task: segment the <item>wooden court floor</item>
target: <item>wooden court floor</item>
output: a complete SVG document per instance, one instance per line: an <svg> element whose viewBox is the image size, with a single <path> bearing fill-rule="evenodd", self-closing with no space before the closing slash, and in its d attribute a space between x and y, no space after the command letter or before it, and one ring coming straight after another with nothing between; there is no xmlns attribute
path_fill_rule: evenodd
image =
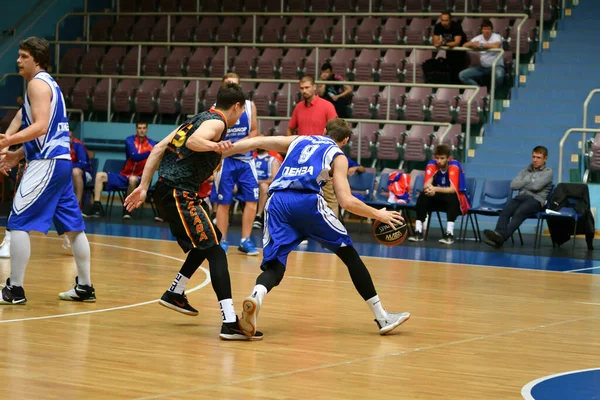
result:
<svg viewBox="0 0 600 400"><path fill-rule="evenodd" d="M207 275L200 269L190 282L189 302L201 311L198 317L188 317L161 307L155 302L169 285L179 267L183 255L174 242L89 235L92 246L92 278L99 298L96 304L78 304L59 301L56 294L69 288L75 274L74 261L53 232L46 237L35 235L32 241L32 256L24 284L29 302L24 306L0 306L0 386L5 397L24 399L110 399L114 398L227 399L520 399L521 386L539 377L564 371L599 367L600 353L600 276L373 258L365 258L385 308L395 311L410 311L413 317L390 336L379 336L369 309L355 291L344 266L332 254L291 253L288 272L281 285L267 296L259 317L259 328L266 336L261 342L227 342L219 340L220 312ZM232 247L229 258L234 300L237 309L254 285L260 259L239 255ZM0 280L9 275L9 260L0 260Z"/></svg>

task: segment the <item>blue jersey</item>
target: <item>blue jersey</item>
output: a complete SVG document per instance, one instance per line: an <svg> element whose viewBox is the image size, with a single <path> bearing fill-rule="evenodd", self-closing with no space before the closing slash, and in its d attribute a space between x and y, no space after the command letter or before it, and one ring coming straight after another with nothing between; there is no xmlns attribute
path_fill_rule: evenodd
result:
<svg viewBox="0 0 600 400"><path fill-rule="evenodd" d="M327 136L299 136L290 145L286 157L272 183L269 189L269 193L285 190L296 190L320 193L322 185L325 185L326 181L331 179L330 172L332 162L337 155L343 155L343 153L334 140Z"/></svg>
<svg viewBox="0 0 600 400"><path fill-rule="evenodd" d="M225 137L224 140L228 140L234 143L244 138L248 137L251 129L252 113L252 102L246 99L245 106L245 110L244 112L234 126L229 128ZM250 152L235 154L230 157L238 159L245 161L250 161L252 158L252 153Z"/></svg>
<svg viewBox="0 0 600 400"><path fill-rule="evenodd" d="M432 185L438 187L450 187L449 171L448 168L445 171L439 170L437 172L433 177L432 181Z"/></svg>
<svg viewBox="0 0 600 400"><path fill-rule="evenodd" d="M53 78L45 71L40 71L35 75L33 79L39 79L48 84L52 92L50 107L50 116L47 133L35 139L24 143L25 155L27 161L31 161L41 159L71 159L69 129L65 103L61 90ZM26 91L24 102L22 109L22 118L21 129L25 129L33 123L30 100Z"/></svg>
<svg viewBox="0 0 600 400"><path fill-rule="evenodd" d="M272 171L272 165L275 158L267 153L263 153L265 154L260 154L253 160L255 165L258 180L267 180L271 177Z"/></svg>

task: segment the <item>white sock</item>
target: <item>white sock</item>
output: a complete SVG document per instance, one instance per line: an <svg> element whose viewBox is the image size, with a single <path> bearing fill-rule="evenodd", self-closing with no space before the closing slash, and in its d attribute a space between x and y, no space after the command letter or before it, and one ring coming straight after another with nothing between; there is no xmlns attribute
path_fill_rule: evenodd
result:
<svg viewBox="0 0 600 400"><path fill-rule="evenodd" d="M263 300L263 297L267 294L268 290L267 289L264 285L259 284L254 287L254 288L251 296L257 299L257 300L260 306L261 305Z"/></svg>
<svg viewBox="0 0 600 400"><path fill-rule="evenodd" d="M419 220L417 220L415 224L415 231L418 232L422 233L423 229L423 222Z"/></svg>
<svg viewBox="0 0 600 400"><path fill-rule="evenodd" d="M24 231L14 230L11 235L12 239L10 243L11 265L10 283L14 286L23 286L24 276L27 265L30 258L31 249L30 246L30 237L28 232Z"/></svg>
<svg viewBox="0 0 600 400"><path fill-rule="evenodd" d="M78 277L78 284L81 285L91 286L90 267L90 246L86 234L82 231L80 231L71 233L71 243L72 253L75 259Z"/></svg>
<svg viewBox="0 0 600 400"><path fill-rule="evenodd" d="M448 221L447 224L447 228L446 232L452 234L454 234L453 233L455 222L452 222Z"/></svg>
<svg viewBox="0 0 600 400"><path fill-rule="evenodd" d="M240 244L244 243L245 241L249 239L249 237L245 238L242 238L240 242Z"/></svg>
<svg viewBox="0 0 600 400"><path fill-rule="evenodd" d="M183 294L184 291L189 279L181 274L182 273L178 273L171 286L168 290L175 293L179 294Z"/></svg>
<svg viewBox="0 0 600 400"><path fill-rule="evenodd" d="M366 301L367 303L370 307L376 319L382 320L387 318L387 313L383 308L379 299L378 295L375 295L375 296L371 298Z"/></svg>
<svg viewBox="0 0 600 400"><path fill-rule="evenodd" d="M236 322L237 318L234 310L233 301L232 299L225 299L220 301L219 301L222 317L223 322L226 323L232 323Z"/></svg>

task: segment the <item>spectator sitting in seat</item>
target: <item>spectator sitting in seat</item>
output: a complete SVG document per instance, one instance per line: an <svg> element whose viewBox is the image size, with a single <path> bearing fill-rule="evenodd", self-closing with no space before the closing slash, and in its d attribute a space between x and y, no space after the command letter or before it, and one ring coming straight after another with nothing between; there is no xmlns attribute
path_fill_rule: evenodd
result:
<svg viewBox="0 0 600 400"><path fill-rule="evenodd" d="M71 144L72 176L73 186L80 208L82 208L83 193L85 184L92 182L92 173L91 164L86 147L82 142L73 136L73 131L69 129L69 133L71 140Z"/></svg>
<svg viewBox="0 0 600 400"><path fill-rule="evenodd" d="M320 97L329 101L334 105L336 112L339 118L349 118L348 109L348 105L350 102L353 91L352 86L348 85L343 85L321 84L317 86L317 91ZM324 81L336 81L341 82L346 80L343 77L337 74L333 73L332 66L330 63L326 62L321 67L320 79Z"/></svg>
<svg viewBox="0 0 600 400"><path fill-rule="evenodd" d="M451 48L461 46L462 43L466 42L466 36L460 23L452 20L451 14L448 10L441 13L440 22L435 24L434 29L433 43L435 47L446 46ZM459 72L465 67L465 60L466 53L463 51L446 51L446 58L450 71L450 83L454 84L456 83L460 84L458 77Z"/></svg>
<svg viewBox="0 0 600 400"><path fill-rule="evenodd" d="M434 153L434 160L430 160L427 164L423 191L416 201L416 210L417 218L414 236L409 237L410 241L416 242L423 241L423 223L430 212L437 210L447 213L447 227L443 237L438 242L451 245L454 241L453 229L455 220L458 216L467 212L470 207L469 201L466 195L466 182L464 172L459 162L450 158L450 147L444 144L436 145Z"/></svg>
<svg viewBox="0 0 600 400"><path fill-rule="evenodd" d="M102 209L100 200L104 182L109 186L116 187L128 186L127 194L131 193L138 185L147 159L152 149L156 145L155 141L147 137L148 123L139 120L136 124L136 134L126 138L126 155L127 159L124 169L118 173L114 173L98 172L95 177L94 200L94 204L89 216L94 217L102 217ZM131 218L131 214L123 208L123 218L127 219Z"/></svg>
<svg viewBox="0 0 600 400"><path fill-rule="evenodd" d="M486 238L485 243L491 246L498 248L502 247L504 243L519 227L526 218L534 216L541 211L547 200L552 187L553 175L552 169L546 165L548 154L547 148L542 146L536 146L532 152L532 163L520 172L511 182L511 189L519 191L517 196L509 200L500 213L495 230L484 230L484 234Z"/></svg>
<svg viewBox="0 0 600 400"><path fill-rule="evenodd" d="M471 67L460 72L459 78L462 83L468 85L480 85L475 79L486 77L491 75L493 63L500 53L485 51L480 51L480 65ZM502 37L498 34L493 32L493 24L487 19L481 23L481 34L477 36L470 41L464 44L465 47L482 50L487 49L501 48L502 44ZM495 75L496 83L496 87L500 87L503 82L505 73L503 60L501 57L496 66Z"/></svg>
<svg viewBox="0 0 600 400"><path fill-rule="evenodd" d="M348 176L352 176L356 173L362 173L366 171L365 167L359 164L350 158L351 157L346 156L348 161Z"/></svg>

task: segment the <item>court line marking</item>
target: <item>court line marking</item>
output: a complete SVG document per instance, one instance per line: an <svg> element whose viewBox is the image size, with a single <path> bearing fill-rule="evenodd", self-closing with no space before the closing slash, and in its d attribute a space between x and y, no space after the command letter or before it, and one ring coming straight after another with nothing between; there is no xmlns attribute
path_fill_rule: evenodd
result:
<svg viewBox="0 0 600 400"><path fill-rule="evenodd" d="M586 302L577 302L575 303L582 304L591 305L600 306L600 303Z"/></svg>
<svg viewBox="0 0 600 400"><path fill-rule="evenodd" d="M58 314L35 317L4 320L0 320L0 324L29 321L51 319L92 314L93 314L126 309L142 306L158 302L159 299L127 305L102 309L70 313L62 314ZM177 261L184 262L184 260L171 256L145 250L138 249L114 245L95 242L89 242L91 244L133 251L157 256L170 259ZM191 293L202 288L210 283L210 272L205 268L200 266L199 268L205 273L206 277L203 283L185 291L187 293ZM61 238L56 238L44 236L44 238L51 240L64 240ZM1 307L11 307L9 305Z"/></svg>
<svg viewBox="0 0 600 400"><path fill-rule="evenodd" d="M583 268L579 269L563 271L563 273L570 273L582 271L586 271L591 270L600 269L600 266L596 266L596 267Z"/></svg>
<svg viewBox="0 0 600 400"><path fill-rule="evenodd" d="M145 400L176 396L197 392L204 390L227 387L276 378L289 376L301 373L317 371L367 361L377 360L409 354L421 351L425 351L484 340L492 338L511 335L524 332L528 332L555 326L592 319L598 319L598 317L586 317L567 320L525 328L474 337L473 338L443 343L386 354L375 356L363 357L334 363L324 364L277 373L257 376L233 381L193 387L189 389L136 398L139 400Z"/></svg>
<svg viewBox="0 0 600 400"><path fill-rule="evenodd" d="M558 273L562 274L575 270L561 271L534 269L530 269L508 266L489 265L477 264L471 264L455 262L438 261L434 261L414 259L379 256L360 255L361 258L371 258L381 260L398 260L419 262L437 264L448 264L471 267L500 268L522 271L528 271L552 273ZM90 235L113 238L118 238L139 240L156 241L160 242L177 243L173 240L135 237L131 237L116 235L110 235L86 232L86 235ZM335 255L334 253L328 252L301 250L296 249L294 252L317 254L324 254ZM525 255L509 253L509 255L521 256L538 257L534 255ZM240 256L244 256L244 254L241 253L237 254L228 254L228 255ZM48 239L59 240L61 237L53 238L47 237ZM541 256L543 257L552 258L551 256ZM588 274L580 274L584 276Z"/></svg>
<svg viewBox="0 0 600 400"><path fill-rule="evenodd" d="M526 400L536 400L531 393L532 389L538 384L544 381L558 377L562 376L591 371L600 370L600 368L589 368L591 369L586 369L570 371L555 374L542 377L532 381L523 386L521 393L522 397Z"/></svg>

